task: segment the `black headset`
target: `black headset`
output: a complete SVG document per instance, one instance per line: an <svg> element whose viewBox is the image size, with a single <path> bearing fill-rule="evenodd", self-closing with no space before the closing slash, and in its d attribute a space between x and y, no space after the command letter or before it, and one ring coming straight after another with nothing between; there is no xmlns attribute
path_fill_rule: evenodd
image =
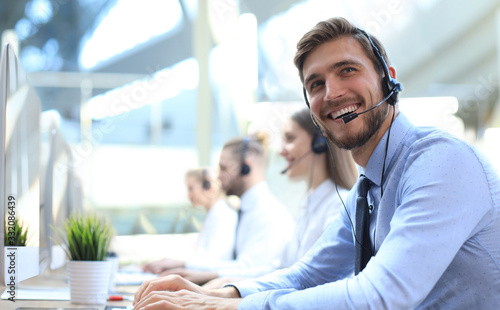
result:
<svg viewBox="0 0 500 310"><path fill-rule="evenodd" d="M208 173L207 169L203 169L202 172L202 188L206 190L210 189L211 185L210 181L208 179Z"/></svg>
<svg viewBox="0 0 500 310"><path fill-rule="evenodd" d="M327 141L325 137L322 134L320 130L316 130L316 132L312 140L311 147L312 151L316 154L320 154L325 152L328 150Z"/></svg>
<svg viewBox="0 0 500 310"><path fill-rule="evenodd" d="M247 152L250 140L250 138L249 137L245 137L243 140L242 153L241 163L241 167L240 174L243 176L248 175L250 172L250 166L245 163L246 152Z"/></svg>
<svg viewBox="0 0 500 310"><path fill-rule="evenodd" d="M386 100L387 103L394 106L398 101L398 93L402 91L402 85L395 79L390 76L388 67L378 48L376 46L367 32L359 28L356 29L367 38L369 42L376 57L381 65L384 72L384 76L382 79L382 88L384 97L388 97ZM308 100L306 90L303 86L303 93L306 104L310 109L310 105ZM317 127L319 127L316 122L313 117L313 121Z"/></svg>
<svg viewBox="0 0 500 310"><path fill-rule="evenodd" d="M387 64L376 46L367 32L359 28L357 28L369 41L371 45L373 51L375 55L381 64L385 75L382 79L382 85L384 97L388 96L392 91L392 95L387 99L387 103L394 106L398 101L398 93L402 91L402 85L390 76Z"/></svg>

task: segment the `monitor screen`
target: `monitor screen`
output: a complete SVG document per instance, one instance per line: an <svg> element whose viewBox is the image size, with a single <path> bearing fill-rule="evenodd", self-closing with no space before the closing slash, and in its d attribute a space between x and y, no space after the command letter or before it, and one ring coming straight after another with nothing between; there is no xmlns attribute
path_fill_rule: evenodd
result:
<svg viewBox="0 0 500 310"><path fill-rule="evenodd" d="M54 110L48 110L41 113L41 151L40 176L41 180L40 239L40 272L42 273L46 268L55 269L62 267L66 261L66 256L64 251L54 240L60 239L54 229L62 230L67 219L73 210L82 210L75 196L76 186L76 181L72 159L71 147L67 142L62 134L61 127L62 118L58 112Z"/></svg>
<svg viewBox="0 0 500 310"><path fill-rule="evenodd" d="M2 249L2 279L5 286L13 282L17 283L23 280L37 275L39 271L39 237L40 189L39 162L40 146L40 113L41 107L39 98L29 83L11 46L7 43L2 50L0 85L0 158L1 162L0 175L0 198L4 207L1 213L2 235L4 242ZM16 225L21 226L26 233L26 238L19 238L15 232Z"/></svg>

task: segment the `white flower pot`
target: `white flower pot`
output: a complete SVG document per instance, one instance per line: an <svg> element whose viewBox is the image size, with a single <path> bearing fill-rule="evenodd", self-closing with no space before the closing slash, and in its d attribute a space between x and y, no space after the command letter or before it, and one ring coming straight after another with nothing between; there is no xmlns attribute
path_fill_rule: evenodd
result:
<svg viewBox="0 0 500 310"><path fill-rule="evenodd" d="M68 261L68 271L71 299L71 303L78 304L105 304L108 297L108 291L111 267L111 263L108 261Z"/></svg>

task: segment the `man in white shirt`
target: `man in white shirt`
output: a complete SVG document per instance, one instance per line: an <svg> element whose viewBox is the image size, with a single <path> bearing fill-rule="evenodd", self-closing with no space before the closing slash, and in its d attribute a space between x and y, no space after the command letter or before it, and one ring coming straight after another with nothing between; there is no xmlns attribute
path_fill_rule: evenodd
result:
<svg viewBox="0 0 500 310"><path fill-rule="evenodd" d="M235 234L238 218L237 212L227 202L225 193L221 188L220 183L215 180L215 176L206 168L189 169L186 175L186 183L188 194L188 198L193 206L201 206L207 211L203 226L199 232L193 254L187 261L169 258L169 257L156 261L151 262L143 266L143 271L159 274L166 270L176 268L183 268L190 264L196 264L200 259L227 260L233 259L235 239Z"/></svg>
<svg viewBox="0 0 500 310"><path fill-rule="evenodd" d="M228 195L235 195L241 198L240 216L236 236L234 259L230 260L217 260L200 257L186 263L185 268L176 268L165 271L161 275L177 274L193 282L200 284L221 276L228 277L256 277L267 273L277 268L283 251L293 234L294 222L290 214L271 192L265 180L265 174L267 167L267 157L265 146L265 136L256 137L234 138L225 144L221 153L219 163L220 171L219 178L223 189Z"/></svg>

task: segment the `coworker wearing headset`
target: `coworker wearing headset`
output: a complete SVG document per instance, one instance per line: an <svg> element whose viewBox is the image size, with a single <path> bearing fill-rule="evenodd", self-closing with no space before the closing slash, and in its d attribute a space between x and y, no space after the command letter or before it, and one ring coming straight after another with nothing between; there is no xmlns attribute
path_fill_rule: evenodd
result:
<svg viewBox="0 0 500 310"><path fill-rule="evenodd" d="M207 212L203 225L197 238L195 248L192 256L188 261L184 261L168 258L149 263L143 266L143 271L158 274L168 269L185 267L196 263L200 259L228 260L232 259L237 221L237 212L227 204L225 198L226 196L219 183L208 168L195 168L187 171L185 180L188 192L188 198L193 206L202 206Z"/></svg>
<svg viewBox="0 0 500 310"><path fill-rule="evenodd" d="M381 44L342 18L333 18L318 24L299 41L295 60L313 116L321 129L339 147L351 150L352 156L372 184L365 199L363 186L351 191L346 203L346 209L321 237L307 256L290 268L272 273L255 281L243 282L217 290L205 290L179 277L153 280L142 285L135 297L136 306L154 310L157 305L178 305L199 303L204 305L196 309L205 309L216 306L230 309L496 309L500 302L500 177L483 155L464 141L436 129L414 127L402 113L398 113L397 94L402 88L395 80L395 68L387 66L388 58ZM359 206L369 205L369 229L362 232L356 209L356 200ZM365 266L365 248L371 256ZM361 178L358 185L367 185Z"/></svg>
<svg viewBox="0 0 500 310"><path fill-rule="evenodd" d="M349 152L338 148L333 145L327 146L327 140L315 126L310 116L309 109L305 108L294 112L284 123L282 133L282 146L280 154L286 159L288 165L281 173L286 174L291 181L306 181L308 190L306 196L302 203L296 222L294 233L292 239L285 248L281 259L280 268L287 268L303 257L314 244L332 221L339 215L342 208L342 201L336 193L337 188L340 195L344 201L348 192L356 181L358 172L355 164ZM228 283L244 279L217 278L205 284L203 288L219 288ZM333 157L336 164L335 171L328 152L328 147L331 148Z"/></svg>
<svg viewBox="0 0 500 310"><path fill-rule="evenodd" d="M329 156L327 141L313 123L308 109L304 108L292 114L283 127L283 142L280 154L288 161L288 167L281 173L286 173L291 181L306 180L308 187L307 195L302 204L296 223L294 237L285 249L281 262L281 268L289 267L304 256L326 229L333 219L337 217L343 207L340 197L345 200L348 192L355 183L357 178L358 172L354 162L349 152L330 145L336 167L335 171ZM340 196L336 194L336 183Z"/></svg>
<svg viewBox="0 0 500 310"><path fill-rule="evenodd" d="M219 162L219 180L227 195L237 195L241 200L233 259L227 260L214 260L201 257L184 268L178 268L164 271L161 276L173 274L180 275L200 285L218 277L256 277L274 270L279 266L280 258L284 248L288 243L292 235L294 227L293 219L288 211L270 191L265 180L265 175L267 168L267 136L261 133L254 137L234 138L227 142L222 149Z"/></svg>

